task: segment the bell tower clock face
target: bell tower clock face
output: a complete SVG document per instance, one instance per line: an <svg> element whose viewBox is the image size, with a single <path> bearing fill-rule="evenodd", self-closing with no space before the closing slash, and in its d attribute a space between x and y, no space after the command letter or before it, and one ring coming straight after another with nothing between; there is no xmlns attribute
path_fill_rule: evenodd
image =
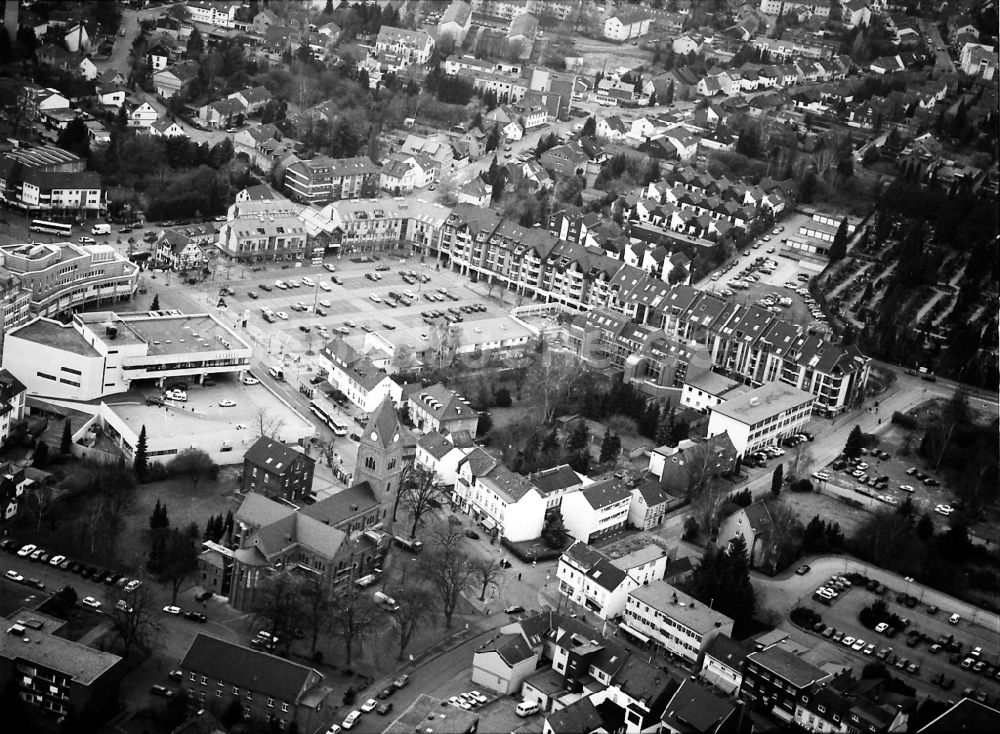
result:
<svg viewBox="0 0 1000 734"><path fill-rule="evenodd" d="M377 433L374 430L370 435L370 439L373 441L377 441L378 437Z"/></svg>

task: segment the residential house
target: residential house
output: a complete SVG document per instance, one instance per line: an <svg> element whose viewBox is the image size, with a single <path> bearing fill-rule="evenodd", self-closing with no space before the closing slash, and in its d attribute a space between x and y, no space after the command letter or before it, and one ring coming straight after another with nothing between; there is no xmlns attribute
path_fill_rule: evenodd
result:
<svg viewBox="0 0 1000 734"><path fill-rule="evenodd" d="M538 32L538 19L533 15L527 12L516 15L511 19L506 36L508 49L516 56L526 60L530 53Z"/></svg>
<svg viewBox="0 0 1000 734"><path fill-rule="evenodd" d="M622 10L608 17L603 28L604 37L610 40L621 42L639 38L648 34L652 17L650 13L640 8L635 8L626 10Z"/></svg>
<svg viewBox="0 0 1000 734"><path fill-rule="evenodd" d="M364 412L371 413L388 398L398 402L402 396L400 386L395 383L383 369L379 369L367 356L354 348L343 339L338 337L325 345L320 352L320 364L326 370L328 382L347 396L349 400Z"/></svg>
<svg viewBox="0 0 1000 734"><path fill-rule="evenodd" d="M624 610L628 593L640 586L662 579L669 559L665 549L653 543L624 554L611 548L598 550L576 540L560 557L556 577L559 581L559 592L575 603L585 607L603 619L619 618Z"/></svg>
<svg viewBox="0 0 1000 734"><path fill-rule="evenodd" d="M640 530L652 530L662 525L667 509L670 504L670 498L657 482L643 482L631 490L632 495L629 508L628 521L629 525Z"/></svg>
<svg viewBox="0 0 1000 734"><path fill-rule="evenodd" d="M458 477L459 464L474 446L471 442L459 441L458 437L453 434L445 435L435 431L431 431L420 436L416 443L415 458L416 463L433 472L442 486L447 487L454 487Z"/></svg>
<svg viewBox="0 0 1000 734"><path fill-rule="evenodd" d="M438 41L445 37L450 37L456 48L461 47L470 28L472 11L470 5L462 0L452 0L440 18L437 28Z"/></svg>
<svg viewBox="0 0 1000 734"><path fill-rule="evenodd" d="M184 232L182 228L168 228L161 231L153 245L154 259L158 266L165 267L175 271L195 270L204 266L207 260L205 249L208 243L203 243L199 235L190 235ZM208 228L212 233L208 240L209 244L214 238L214 229Z"/></svg>
<svg viewBox="0 0 1000 734"><path fill-rule="evenodd" d="M675 447L665 446L659 447L651 453L650 464L651 473L658 477L663 487L672 494L686 495L689 490L710 479L718 477L732 471L738 454L727 434L719 434L705 439L684 439Z"/></svg>
<svg viewBox="0 0 1000 734"><path fill-rule="evenodd" d="M198 64L193 61L184 61L175 64L153 74L153 82L158 96L168 99L182 89L198 75Z"/></svg>
<svg viewBox="0 0 1000 734"><path fill-rule="evenodd" d="M625 482L615 479L608 479L590 485L564 497L560 509L567 532L571 537L586 543L621 532L625 528L628 518L632 492Z"/></svg>
<svg viewBox="0 0 1000 734"><path fill-rule="evenodd" d="M514 542L538 538L541 534L545 515L545 501L535 487L524 477L511 471L480 448L475 448L459 462L459 474L453 490L453 502L461 510L470 515L485 529Z"/></svg>
<svg viewBox="0 0 1000 734"><path fill-rule="evenodd" d="M571 493L578 491L583 487L592 483L586 476L577 473L567 463L558 466L536 472L528 475L529 479L546 501L546 513L549 514L558 511L564 497Z"/></svg>
<svg viewBox="0 0 1000 734"><path fill-rule="evenodd" d="M245 720L269 722L283 730L293 725L301 731L316 731L330 724L337 707L333 701L334 689L317 670L275 655L199 633L192 642L178 666L185 691L192 704L202 707L212 702L228 706L234 701ZM189 2L189 8L196 3Z"/></svg>
<svg viewBox="0 0 1000 734"><path fill-rule="evenodd" d="M731 695L739 690L742 684L742 673L747 651L746 647L725 634L721 634L714 637L705 648L701 669L699 674L702 679L721 690L727 695Z"/></svg>
<svg viewBox="0 0 1000 734"><path fill-rule="evenodd" d="M96 88L96 93L98 101L101 105L119 108L123 105L126 99L128 90L124 85L99 83Z"/></svg>
<svg viewBox="0 0 1000 734"><path fill-rule="evenodd" d="M808 697L811 687L831 677L829 673L778 645L749 653L746 658L739 697L750 705L786 723L791 723L794 719L796 708L804 696ZM731 630L725 634L731 635Z"/></svg>
<svg viewBox="0 0 1000 734"><path fill-rule="evenodd" d="M153 46L146 51L146 59L152 72L157 72L166 69L172 57L171 50L162 45L158 44Z"/></svg>
<svg viewBox="0 0 1000 734"><path fill-rule="evenodd" d="M155 137L164 137L168 138L179 137L189 138L188 134L184 130L176 121L170 120L158 120L149 125L149 134Z"/></svg>
<svg viewBox="0 0 1000 734"><path fill-rule="evenodd" d="M998 61L995 47L977 43L967 43L961 48L959 63L960 67L964 73L991 81L996 75Z"/></svg>
<svg viewBox="0 0 1000 734"><path fill-rule="evenodd" d="M474 437L477 432L479 416L467 399L440 383L423 387L419 383L405 387L403 391L403 400L409 411L410 418L416 428L426 432L435 431L443 433L454 433L465 431Z"/></svg>
<svg viewBox="0 0 1000 734"><path fill-rule="evenodd" d="M0 443L6 443L10 437L13 429L17 427L24 418L26 387L12 374L6 368L0 368ZM19 486L20 481L12 483ZM12 324L17 322L11 319ZM17 320L24 319L20 316ZM15 496L20 494L19 490ZM5 322L9 320L5 318Z"/></svg>
<svg viewBox="0 0 1000 734"><path fill-rule="evenodd" d="M872 14L868 0L848 0L841 5L841 16L842 22L846 28L852 29L859 26L866 26L870 24Z"/></svg>
<svg viewBox="0 0 1000 734"><path fill-rule="evenodd" d="M467 203L475 206L484 207L488 206L492 199L492 195L493 187L483 181L477 176L464 184L457 190L457 199L458 203Z"/></svg>
<svg viewBox="0 0 1000 734"><path fill-rule="evenodd" d="M911 706L900 706L896 701L886 701L886 694L892 695L885 687L885 680L868 678L857 679L849 668L831 679L812 686L809 695L803 696L796 705L793 723L806 730L832 732L847 729L885 734L906 730Z"/></svg>
<svg viewBox="0 0 1000 734"><path fill-rule="evenodd" d="M654 581L630 592L627 598L624 617L619 629L644 642L652 642L689 663L696 663L712 640L719 635L732 635L733 620L663 581Z"/></svg>
<svg viewBox="0 0 1000 734"><path fill-rule="evenodd" d="M728 544L737 536L742 537L745 543L751 567L759 565L762 561L770 543L773 527L773 522L767 507L763 502L758 500L745 508L741 508L728 517L724 519L720 525L718 536L720 544Z"/></svg>
<svg viewBox="0 0 1000 734"><path fill-rule="evenodd" d="M440 164L425 155L413 155L402 153L394 153L384 162L379 174L379 188L396 196L403 194L411 193L414 189L422 189L438 181L440 174Z"/></svg>
<svg viewBox="0 0 1000 734"><path fill-rule="evenodd" d="M264 86L258 86L254 87L247 87L230 94L227 98L237 100L241 105L245 114L250 115L257 113L273 98L271 94Z"/></svg>
<svg viewBox="0 0 1000 734"><path fill-rule="evenodd" d="M604 117L599 119L595 129L596 135L600 138L612 141L620 141L624 140L630 129L619 116L615 115L614 116Z"/></svg>
<svg viewBox="0 0 1000 734"><path fill-rule="evenodd" d="M72 53L88 53L91 49L91 40L94 35L92 27L88 33L88 22L84 22L74 24L63 33L63 41L66 48Z"/></svg>
<svg viewBox="0 0 1000 734"><path fill-rule="evenodd" d="M536 670L539 658L539 651L531 646L521 632L498 635L477 648L473 654L471 682L485 689L503 695L511 695L520 691L523 681Z"/></svg>
<svg viewBox="0 0 1000 734"><path fill-rule="evenodd" d="M667 705L660 723L659 734L721 734L736 730L735 720L740 703L727 700L728 699L692 678L684 680Z"/></svg>
<svg viewBox="0 0 1000 734"><path fill-rule="evenodd" d="M225 128L234 124L238 118L245 118L246 110L242 102L236 98L224 98L204 105L198 109L197 118L203 124L217 128Z"/></svg>
<svg viewBox="0 0 1000 734"><path fill-rule="evenodd" d="M296 503L311 495L315 464L315 460L295 447L285 445L266 436L261 436L247 451L244 457L241 490L245 494L253 492L269 498Z"/></svg>

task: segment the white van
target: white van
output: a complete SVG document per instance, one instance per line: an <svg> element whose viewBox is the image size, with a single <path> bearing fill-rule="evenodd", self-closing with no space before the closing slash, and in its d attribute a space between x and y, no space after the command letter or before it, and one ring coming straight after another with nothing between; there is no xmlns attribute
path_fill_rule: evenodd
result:
<svg viewBox="0 0 1000 734"><path fill-rule="evenodd" d="M313 257L311 260L311 264L314 265L323 265L323 258L321 257Z"/></svg>
<svg viewBox="0 0 1000 734"><path fill-rule="evenodd" d="M541 709L537 701L523 701L517 705L515 710L518 716L525 717L535 714Z"/></svg>
<svg viewBox="0 0 1000 734"><path fill-rule="evenodd" d="M91 231L91 235L106 235L111 233L111 228L110 224L106 223L97 223L92 226Z"/></svg>
<svg viewBox="0 0 1000 734"><path fill-rule="evenodd" d="M399 607L394 599L380 591L376 591L373 595L375 602L385 607L391 611L396 611Z"/></svg>

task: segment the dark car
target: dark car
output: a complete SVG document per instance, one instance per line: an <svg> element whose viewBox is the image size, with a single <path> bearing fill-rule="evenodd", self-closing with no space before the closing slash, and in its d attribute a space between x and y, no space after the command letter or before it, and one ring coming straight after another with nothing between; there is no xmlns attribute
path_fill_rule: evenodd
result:
<svg viewBox="0 0 1000 734"><path fill-rule="evenodd" d="M810 565L802 565L796 569L796 575L803 575L807 574L810 570Z"/></svg>
<svg viewBox="0 0 1000 734"><path fill-rule="evenodd" d="M167 698L172 698L174 695L174 691L162 685L158 684L155 684L151 687L150 692L155 695Z"/></svg>
<svg viewBox="0 0 1000 734"><path fill-rule="evenodd" d="M297 328L299 328L299 330L305 333L309 333L311 330L310 326L305 325L301 325Z"/></svg>
<svg viewBox="0 0 1000 734"><path fill-rule="evenodd" d="M109 586L113 585L122 578L122 573L113 573L104 578L104 583Z"/></svg>
<svg viewBox="0 0 1000 734"><path fill-rule="evenodd" d="M261 283L257 287L266 292L271 292L273 289L271 285L265 283Z"/></svg>
<svg viewBox="0 0 1000 734"><path fill-rule="evenodd" d="M473 530L465 530L464 533L465 537L476 540L480 539L480 535Z"/></svg>
<svg viewBox="0 0 1000 734"><path fill-rule="evenodd" d="M376 710L379 715L386 715L392 711L393 707L393 703L389 702L383 702L377 706Z"/></svg>
<svg viewBox="0 0 1000 734"><path fill-rule="evenodd" d="M376 266L375 271L378 272L386 272L390 270L390 267L387 265L378 265L380 266Z"/></svg>
<svg viewBox="0 0 1000 734"><path fill-rule="evenodd" d="M377 693L376 698L380 700L384 700L388 698L393 694L395 689L390 686L388 686Z"/></svg>
<svg viewBox="0 0 1000 734"><path fill-rule="evenodd" d="M184 611L184 617L188 619L202 623L207 622L207 616L201 612L195 611Z"/></svg>
<svg viewBox="0 0 1000 734"><path fill-rule="evenodd" d="M74 562L68 559L60 563L58 567L62 570L69 570L74 563Z"/></svg>
<svg viewBox="0 0 1000 734"><path fill-rule="evenodd" d="M183 679L183 671L179 669L173 669L168 673L168 677L174 680L178 680L178 681Z"/></svg>
<svg viewBox="0 0 1000 734"><path fill-rule="evenodd" d="M505 608L504 612L508 614L516 614L525 611L524 607L520 605L515 605Z"/></svg>
<svg viewBox="0 0 1000 734"><path fill-rule="evenodd" d="M13 552L17 550L18 546L17 541L13 539L8 538L0 541L0 548L9 552Z"/></svg>
<svg viewBox="0 0 1000 734"><path fill-rule="evenodd" d="M252 299L255 300L259 298L259 294L257 292L253 291L248 291L247 296Z"/></svg>

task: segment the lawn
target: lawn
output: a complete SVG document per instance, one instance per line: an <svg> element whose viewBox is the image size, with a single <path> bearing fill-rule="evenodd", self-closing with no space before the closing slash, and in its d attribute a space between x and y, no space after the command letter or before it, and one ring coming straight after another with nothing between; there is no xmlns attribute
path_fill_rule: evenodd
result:
<svg viewBox="0 0 1000 734"><path fill-rule="evenodd" d="M15 611L22 608L33 608L38 605L40 599L47 598L44 594L32 592L28 587L5 580L0 580L0 616L7 617Z"/></svg>
<svg viewBox="0 0 1000 734"><path fill-rule="evenodd" d="M58 636L73 641L79 640L105 620L101 613L79 605L67 608L51 597L39 607L39 611L64 620L67 622L54 633Z"/></svg>

